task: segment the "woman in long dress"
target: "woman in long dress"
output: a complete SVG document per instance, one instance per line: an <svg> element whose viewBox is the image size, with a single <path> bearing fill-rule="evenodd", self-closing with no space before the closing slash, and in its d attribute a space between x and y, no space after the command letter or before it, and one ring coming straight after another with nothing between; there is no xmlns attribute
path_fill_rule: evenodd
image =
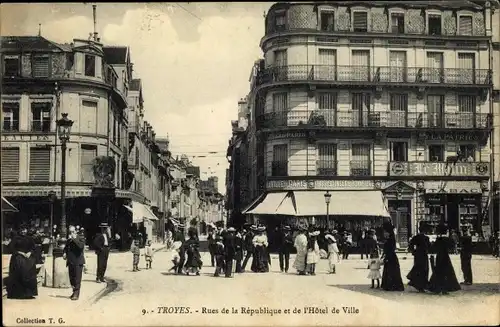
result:
<svg viewBox="0 0 500 327"><path fill-rule="evenodd" d="M419 229L419 234L415 235L410 241L409 248L414 257L414 263L413 267L407 276L409 280L408 286L409 285L415 288L420 292L425 292L425 290L428 286L429 274L429 261L428 254L430 247L430 242L429 237L424 234L422 228Z"/></svg>
<svg viewBox="0 0 500 327"><path fill-rule="evenodd" d="M196 275L200 275L199 270L201 269L202 265L201 257L199 251L199 242L197 232L191 229L188 232L189 238L184 244L183 246L187 254L187 259L184 268L187 275L191 273L195 273Z"/></svg>
<svg viewBox="0 0 500 327"><path fill-rule="evenodd" d="M254 272L269 272L269 256L267 250L268 244L268 240L266 235L264 234L265 228L261 226L257 228L257 233L254 237L252 242L254 248L254 252L251 269Z"/></svg>
<svg viewBox="0 0 500 327"><path fill-rule="evenodd" d="M435 263L431 262L432 266L432 274L429 282L428 289L432 292L439 294L446 294L449 292L459 291L461 288L456 276L452 263L449 256L449 252L452 247L452 241L445 235L447 232L447 226L442 224L438 226L437 231L439 236L436 239L434 245L436 252Z"/></svg>
<svg viewBox="0 0 500 327"><path fill-rule="evenodd" d="M320 233L319 231L316 231L309 234L309 238L307 247L306 264L307 269L307 273L311 275L315 275L315 271L316 265L319 262L320 258L320 251L319 246L317 240L317 238Z"/></svg>
<svg viewBox="0 0 500 327"><path fill-rule="evenodd" d="M306 267L307 246L308 244L307 236L305 234L306 231L303 227L298 229L299 234L295 237L294 245L297 250L297 254L293 265L294 267L300 275L305 275Z"/></svg>
<svg viewBox="0 0 500 327"><path fill-rule="evenodd" d="M396 243L394 229L393 225L390 223L384 223L384 234L386 240L384 244L382 258L384 265L381 284L381 288L386 291L404 291L404 287L401 275L399 261L396 254Z"/></svg>
<svg viewBox="0 0 500 327"><path fill-rule="evenodd" d="M32 299L38 295L37 284L37 278L36 259L33 254L35 247L35 243L33 239L27 235L27 228L22 227L20 235L14 237L11 243L13 253L10 260L9 271L9 275L6 282L7 297L13 299Z"/></svg>

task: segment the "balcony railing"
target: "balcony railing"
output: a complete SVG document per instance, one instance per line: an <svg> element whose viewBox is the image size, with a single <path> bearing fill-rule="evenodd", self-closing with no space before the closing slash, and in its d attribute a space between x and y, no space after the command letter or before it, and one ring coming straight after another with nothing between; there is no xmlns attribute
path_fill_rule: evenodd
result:
<svg viewBox="0 0 500 327"><path fill-rule="evenodd" d="M17 120L4 120L3 122L2 131L12 132L15 131L19 131L19 121Z"/></svg>
<svg viewBox="0 0 500 327"><path fill-rule="evenodd" d="M277 112L267 113L259 117L260 122L263 128L267 128L286 127L304 125L323 127L356 128L376 127L387 128L400 128L431 129L436 128L459 129L486 129L491 127L490 124L489 114L485 114L462 112L435 114L437 113L422 113L399 111L369 112L351 111L340 112L333 109L320 109L318 110L292 110L285 112Z"/></svg>
<svg viewBox="0 0 500 327"><path fill-rule="evenodd" d="M318 160L316 164L317 170L317 176L336 176L338 175L337 166L338 162L334 160Z"/></svg>
<svg viewBox="0 0 500 327"><path fill-rule="evenodd" d="M288 176L288 162L278 161L273 161L272 164L272 176Z"/></svg>
<svg viewBox="0 0 500 327"><path fill-rule="evenodd" d="M342 82L377 83L391 83L398 84L405 83L428 84L481 85L488 85L492 84L492 72L486 69L438 68L414 67L401 67L379 66L372 67L368 66L343 66L321 65L286 65L288 66L273 67L267 68L261 71L258 77L258 85L263 84L292 81L318 81L342 83Z"/></svg>
<svg viewBox="0 0 500 327"><path fill-rule="evenodd" d="M370 176L371 174L371 162L368 160L353 160L355 161L350 161L350 176Z"/></svg>
<svg viewBox="0 0 500 327"><path fill-rule="evenodd" d="M33 121L32 124L32 131L43 132L49 132L50 130L50 121L46 120L48 121Z"/></svg>

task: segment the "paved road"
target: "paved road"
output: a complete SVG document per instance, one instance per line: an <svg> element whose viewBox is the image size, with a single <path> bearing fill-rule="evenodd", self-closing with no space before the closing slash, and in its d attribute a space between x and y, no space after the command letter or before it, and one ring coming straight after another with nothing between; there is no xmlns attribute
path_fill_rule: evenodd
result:
<svg viewBox="0 0 500 327"><path fill-rule="evenodd" d="M293 325L297 326L316 325L403 325L412 323L421 325L493 324L500 322L500 297L499 292L500 261L491 258L475 257L473 261L475 284L447 296L420 294L408 287L405 292L387 292L371 289L367 277L366 261L361 261L358 256L343 262L339 267L336 275L326 274L327 260L322 260L317 268L318 276L299 276L292 273L282 274L279 270L277 257L273 256L272 272L265 274L240 274L230 279L212 277L213 267L204 266L201 276L181 276L169 274L171 253L163 251L156 253L153 270L131 271L131 253L111 255L107 275L118 282L118 288L94 304L78 307L78 314L71 309L72 304L50 308L53 317L63 317L68 325L144 325L214 325L221 326L250 325ZM11 302L4 305L10 319L5 321L8 325L13 317L26 317L26 310L22 311L16 303ZM40 305L31 309L28 317L49 317L47 306ZM401 259L402 275L406 276L413 261L409 256L407 260ZM249 309L259 310L260 306L272 310L282 310L280 312L249 315ZM457 276L461 279L458 256L453 256ZM318 313L304 313L304 307L315 307ZM206 252L202 257L205 263L210 262ZM157 307L174 307L165 312ZM231 313L234 307L239 313ZM328 314L321 313L326 307ZM225 307L230 313L223 313ZM244 313L242 308L248 308ZM343 310L355 312L347 313Z"/></svg>

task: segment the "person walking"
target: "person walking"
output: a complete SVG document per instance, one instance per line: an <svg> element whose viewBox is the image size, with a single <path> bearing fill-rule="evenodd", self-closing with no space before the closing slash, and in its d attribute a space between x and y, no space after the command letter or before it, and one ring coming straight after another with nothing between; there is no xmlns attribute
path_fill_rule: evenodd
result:
<svg viewBox="0 0 500 327"><path fill-rule="evenodd" d="M96 282L98 283L105 282L104 278L107 267L108 258L109 256L110 244L109 227L107 223L102 223L99 225L101 232L97 234L94 241L95 252L97 256L97 263Z"/></svg>
<svg viewBox="0 0 500 327"><path fill-rule="evenodd" d="M232 277L233 262L235 258L236 250L236 239L235 234L236 230L233 226L227 229L227 233L225 233L223 237L224 249L224 253L225 267L224 269L225 273L225 277L228 278Z"/></svg>
<svg viewBox="0 0 500 327"><path fill-rule="evenodd" d="M309 236L307 246L306 265L306 269L309 274L314 276L315 275L315 271L316 265L319 261L320 260L320 256L319 252L320 252L319 246L317 240L317 238L320 233L319 231L314 231L311 233L309 233Z"/></svg>
<svg viewBox="0 0 500 327"><path fill-rule="evenodd" d="M183 246L186 240L184 235L182 231L180 230L179 229L177 225L174 225L173 241L176 242L181 242L181 246L179 250L179 256L180 256L178 265L177 270L177 274L182 274L185 261L186 261L186 255L184 246Z"/></svg>
<svg viewBox="0 0 500 327"><path fill-rule="evenodd" d="M290 226L284 226L280 234L279 241L279 260L281 273L282 272L288 273L289 268L290 254L291 250L293 246L293 238Z"/></svg>
<svg viewBox="0 0 500 327"><path fill-rule="evenodd" d="M343 259L347 260L349 256L351 250L352 244L353 246L352 234L349 232L345 231L344 234L343 249L342 253L343 255Z"/></svg>
<svg viewBox="0 0 500 327"><path fill-rule="evenodd" d="M63 259L65 259L68 270L69 275L70 283L73 289L73 292L70 298L72 300L77 300L79 299L82 276L85 263L84 249L85 247L85 241L84 237L75 230L77 229L73 226L69 226L69 235L68 240L64 249Z"/></svg>
<svg viewBox="0 0 500 327"><path fill-rule="evenodd" d="M133 270L131 271L135 272L140 271L139 267L140 257L140 240L141 239L137 238L132 243L130 251L132 252L133 256Z"/></svg>
<svg viewBox="0 0 500 327"><path fill-rule="evenodd" d="M381 288L386 291L404 291L404 287L401 276L400 267L399 261L396 252L396 241L395 237L394 226L389 221L384 224L384 231L385 241L383 249L383 253L382 258L384 267L382 275Z"/></svg>
<svg viewBox="0 0 500 327"><path fill-rule="evenodd" d="M428 285L429 277L429 259L428 254L431 246L430 242L429 237L424 234L424 230L422 226L419 229L419 233L413 237L410 241L409 246L410 251L414 257L414 263L412 268L410 272L408 273L407 278L409 281L408 285L413 287L423 294Z"/></svg>
<svg viewBox="0 0 500 327"><path fill-rule="evenodd" d="M243 238L242 233L238 231L236 234L235 243L235 257L236 263L235 272L238 273L242 273L243 271L242 266L243 254L244 242Z"/></svg>
<svg viewBox="0 0 500 327"><path fill-rule="evenodd" d="M307 228L300 226L298 230L298 234L295 239L294 246L297 250L297 254L293 265L299 274L300 275L305 275L306 269L306 264L307 250L308 240L306 234Z"/></svg>
<svg viewBox="0 0 500 327"><path fill-rule="evenodd" d="M329 269L329 273L331 274L335 274L336 272L336 263L340 263L340 252L338 246L337 241L334 235L337 234L337 230L333 230L331 234L329 233L326 234L325 237L328 243L328 251Z"/></svg>
<svg viewBox="0 0 500 327"><path fill-rule="evenodd" d="M198 234L195 229L189 229L188 232L188 239L183 245L187 258L185 265L185 271L186 275L193 273L199 276L202 265L201 257L199 251L199 243Z"/></svg>
<svg viewBox="0 0 500 327"><path fill-rule="evenodd" d="M211 229L208 233L207 239L208 243L208 249L210 254L211 260L211 266L214 267L215 263L215 240L214 231L212 230Z"/></svg>
<svg viewBox="0 0 500 327"><path fill-rule="evenodd" d="M146 269L151 269L152 267L153 256L154 254L152 247L152 243L150 239L149 241L148 239L147 244L145 247L145 253L144 251L146 264Z"/></svg>
<svg viewBox="0 0 500 327"><path fill-rule="evenodd" d="M224 267L224 257L225 253L224 246L222 238L219 234L216 234L215 239L215 252L216 268L214 273L214 277L219 277L220 273L223 271Z"/></svg>
<svg viewBox="0 0 500 327"><path fill-rule="evenodd" d="M470 232L468 228L464 228L462 236L460 239L460 253L461 269L463 273L464 278L464 282L462 284L468 285L472 285L473 281L472 269L471 265L472 253L472 239L470 235Z"/></svg>
<svg viewBox="0 0 500 327"><path fill-rule="evenodd" d="M255 236L256 226L252 224L249 231L245 234L244 239L244 249L246 252L245 258L244 258L242 266L242 271L244 272L249 260L252 256L254 251L253 244L253 237Z"/></svg>

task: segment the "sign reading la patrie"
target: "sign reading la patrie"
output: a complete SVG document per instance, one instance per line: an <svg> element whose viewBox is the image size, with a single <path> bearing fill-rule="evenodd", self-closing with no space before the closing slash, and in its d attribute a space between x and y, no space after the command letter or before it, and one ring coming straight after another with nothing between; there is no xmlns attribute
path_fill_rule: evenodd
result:
<svg viewBox="0 0 500 327"><path fill-rule="evenodd" d="M309 190L313 189L317 190L352 189L375 189L375 182L370 180L269 180L266 185L267 190Z"/></svg>

